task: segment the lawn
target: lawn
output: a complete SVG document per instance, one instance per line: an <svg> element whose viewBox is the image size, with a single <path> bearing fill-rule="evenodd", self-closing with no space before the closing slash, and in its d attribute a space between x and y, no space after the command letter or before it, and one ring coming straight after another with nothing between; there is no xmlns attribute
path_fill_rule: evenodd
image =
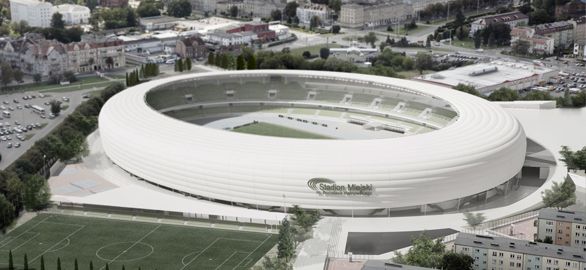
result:
<svg viewBox="0 0 586 270"><path fill-rule="evenodd" d="M45 82L37 84L30 84L14 86L7 89L7 91L22 92L30 91L49 92L66 92L89 88L90 87L101 88L107 86L112 82L106 79L98 77L93 76L91 77L80 78L77 82L72 83L68 85L50 84Z"/></svg>
<svg viewBox="0 0 586 270"><path fill-rule="evenodd" d="M335 43L331 43L327 44L323 44L313 45L305 47L302 47L291 49L291 53L293 54L302 55L304 51L308 51L313 55L319 55L319 53L320 49L325 47L330 48L340 48L341 46Z"/></svg>
<svg viewBox="0 0 586 270"><path fill-rule="evenodd" d="M13 252L14 262L18 269L22 268L24 254L27 254L29 267L40 269L41 255L45 262L45 269L56 269L57 258L61 259L63 269L73 269L74 261L77 257L81 269L87 269L91 260L96 270L103 270L108 263L110 269L131 269L135 270L139 267L144 270L155 269L175 269L179 270L196 269L248 269L275 245L277 236L270 234L163 224L58 215L41 214L8 234L0 237L0 270L7 267L9 249Z"/></svg>
<svg viewBox="0 0 586 270"><path fill-rule="evenodd" d="M284 137L294 138L311 139L332 139L329 137L305 131L282 126L278 125L261 122L251 124L236 128L232 131L243 133L259 135L267 136Z"/></svg>
<svg viewBox="0 0 586 270"><path fill-rule="evenodd" d="M406 30L402 25L399 29L395 28L397 27L393 28L393 31L387 33L391 34L402 35L408 34L417 36L418 33L425 31L431 27L432 26L426 25L418 24L416 28L410 30Z"/></svg>

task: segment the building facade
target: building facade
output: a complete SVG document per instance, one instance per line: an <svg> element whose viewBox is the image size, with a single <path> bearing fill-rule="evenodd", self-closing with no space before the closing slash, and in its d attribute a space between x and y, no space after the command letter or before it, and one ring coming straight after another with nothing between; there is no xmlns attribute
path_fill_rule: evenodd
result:
<svg viewBox="0 0 586 270"><path fill-rule="evenodd" d="M349 4L343 5L341 9L339 22L341 26L352 28L373 27L397 24L413 19L413 8L411 4L400 2L395 3L365 4Z"/></svg>
<svg viewBox="0 0 586 270"><path fill-rule="evenodd" d="M460 233L457 237L454 246L455 252L469 255L474 259L473 270L586 270L586 253L584 249L580 248L565 247L551 244L539 243L503 237L497 237Z"/></svg>
<svg viewBox="0 0 586 270"><path fill-rule="evenodd" d="M536 240L543 240L549 237L555 244L559 245L577 247L586 247L586 212L581 212L561 211L554 209L544 208L539 211L538 219L536 223L537 229L537 234L535 237Z"/></svg>
<svg viewBox="0 0 586 270"><path fill-rule="evenodd" d="M546 37L554 38L554 46L557 48L565 49L573 46L574 40L574 26L571 22L567 21L560 21L551 23L543 24L534 26L535 30L535 34Z"/></svg>
<svg viewBox="0 0 586 270"><path fill-rule="evenodd" d="M84 6L79 5L67 4L63 4L54 7L54 11L59 13L63 15L63 19L66 24L70 25L85 24L89 23L89 18L90 20L91 13L90 9Z"/></svg>
<svg viewBox="0 0 586 270"><path fill-rule="evenodd" d="M204 41L198 36L193 36L191 37L183 38L178 40L176 44L175 51L176 54L183 58L202 58L207 56L208 50L206 46Z"/></svg>
<svg viewBox="0 0 586 270"><path fill-rule="evenodd" d="M14 40L4 41L4 45L0 48L0 57L8 59L11 65L22 70L26 74L40 74L43 76L51 76L61 74L67 71L83 73L93 71L121 67L125 65L125 60L124 49L122 41L112 38L103 38L65 44L59 42L55 40L47 40L36 35L25 35L24 37Z"/></svg>
<svg viewBox="0 0 586 270"><path fill-rule="evenodd" d="M261 22L249 22L251 23L246 23L230 29L226 30L227 33L232 33L249 32L256 33L258 41L262 43L276 40L277 38L275 31L269 29L269 24Z"/></svg>
<svg viewBox="0 0 586 270"><path fill-rule="evenodd" d="M586 16L583 16L578 18L571 21L570 21L574 26L574 41L581 46L582 46L586 45Z"/></svg>
<svg viewBox="0 0 586 270"><path fill-rule="evenodd" d="M331 20L331 12L327 5L323 4L307 4L298 7L296 11L296 15L299 19L299 23L305 25L310 25L311 19L314 17L318 17L322 25L326 25L330 24Z"/></svg>
<svg viewBox="0 0 586 270"><path fill-rule="evenodd" d="M516 27L511 30L511 47L517 46L519 42L523 41L527 42L529 46L528 53L532 54L551 55L554 53L555 43L553 38L537 35L534 28L528 27L520 26L522 27Z"/></svg>
<svg viewBox="0 0 586 270"><path fill-rule="evenodd" d="M48 2L42 2L34 0L10 0L11 22L18 22L23 21L27 22L29 26L36 27L50 27L51 21L52 16L54 12L53 5Z"/></svg>
<svg viewBox="0 0 586 270"><path fill-rule="evenodd" d="M124 7L128 6L128 0L100 0L99 3L101 7L107 7L111 8L118 7Z"/></svg>
<svg viewBox="0 0 586 270"><path fill-rule="evenodd" d="M476 32L485 28L492 24L500 23L504 23L510 25L511 29L517 26L523 25L527 25L529 20L528 16L518 11L514 11L516 12L512 12L487 16L477 20L471 23L471 26L469 34L470 37L473 37Z"/></svg>

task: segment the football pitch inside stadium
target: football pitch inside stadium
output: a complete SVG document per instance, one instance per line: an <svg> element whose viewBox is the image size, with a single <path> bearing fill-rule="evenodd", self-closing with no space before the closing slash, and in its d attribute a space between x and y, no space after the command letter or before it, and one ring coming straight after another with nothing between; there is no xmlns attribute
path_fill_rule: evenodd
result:
<svg viewBox="0 0 586 270"><path fill-rule="evenodd" d="M40 261L43 256L46 269L56 269L57 257L61 259L62 269L74 269L74 261L77 257L80 269L89 269L90 260L96 270L105 269L105 265L109 264L109 269L138 269L147 270L151 269L168 270L209 269L249 269L275 245L277 238L274 234L163 224L58 215L41 214L6 235L0 236L0 269L6 269L8 265L8 253L12 250L15 267L22 270L25 252L27 254L29 269L40 269Z"/></svg>

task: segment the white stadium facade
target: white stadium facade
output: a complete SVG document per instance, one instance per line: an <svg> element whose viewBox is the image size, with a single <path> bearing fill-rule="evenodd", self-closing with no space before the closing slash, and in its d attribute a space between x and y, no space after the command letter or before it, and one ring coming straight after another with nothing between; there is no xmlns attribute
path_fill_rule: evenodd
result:
<svg viewBox="0 0 586 270"><path fill-rule="evenodd" d="M105 153L113 163L138 178L163 188L201 199L251 208L282 211L294 205L340 215L371 213L387 209L418 209L426 207L456 210L477 200L487 201L492 196L515 185L526 159L527 141L523 128L516 119L499 106L477 97L440 86L386 77L332 72L281 70L252 70L193 74L167 78L144 83L121 92L106 102L99 116L99 131ZM260 110L280 121L289 121L331 134L343 133L344 126L351 125L367 131L363 137L340 137L333 139L305 139L254 135L228 131L231 127L212 128L210 123Z"/></svg>

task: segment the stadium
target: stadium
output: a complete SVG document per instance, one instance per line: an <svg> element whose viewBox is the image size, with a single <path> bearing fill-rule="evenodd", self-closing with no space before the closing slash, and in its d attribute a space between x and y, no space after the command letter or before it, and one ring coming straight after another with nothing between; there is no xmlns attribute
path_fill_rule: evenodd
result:
<svg viewBox="0 0 586 270"><path fill-rule="evenodd" d="M295 205L336 215L369 215L386 210L432 209L455 210L489 200L517 186L526 159L528 142L520 123L500 107L482 99L441 86L385 77L332 72L281 70L251 70L192 74L147 82L118 93L104 105L99 117L99 131L105 153L112 162L132 175L159 187L193 197L236 206L282 212Z"/></svg>

